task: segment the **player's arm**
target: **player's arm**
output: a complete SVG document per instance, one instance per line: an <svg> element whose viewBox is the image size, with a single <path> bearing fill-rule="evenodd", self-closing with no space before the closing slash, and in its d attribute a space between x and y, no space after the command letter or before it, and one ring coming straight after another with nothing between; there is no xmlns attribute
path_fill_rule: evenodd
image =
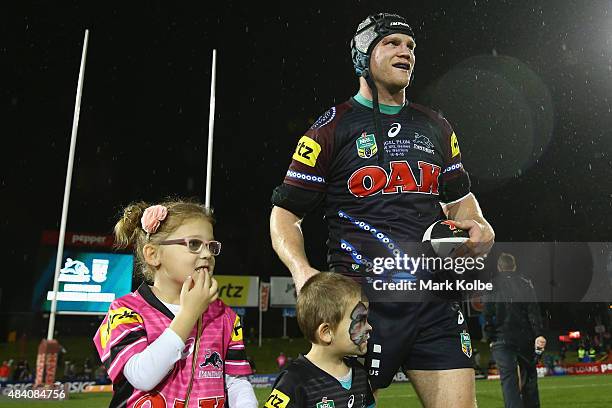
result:
<svg viewBox="0 0 612 408"><path fill-rule="evenodd" d="M300 225L301 221L307 213L311 212L323 202L327 188L326 180L333 154L333 148L338 116L337 118L335 107L322 116L299 140L286 175L282 184L274 189L271 200L274 206L271 213L270 226L272 245L281 260L291 272L298 294L305 281L319 271L311 267L306 256L304 246L304 239Z"/></svg>
<svg viewBox="0 0 612 408"><path fill-rule="evenodd" d="M481 209L475 196L470 193L458 201L442 205L446 218L456 221L456 225L462 229L468 230L470 238L466 243L466 248L469 253L476 256L488 253L494 243L495 235L494 231L492 227L483 216Z"/></svg>
<svg viewBox="0 0 612 408"><path fill-rule="evenodd" d="M471 183L468 173L463 166L461 153L457 136L448 122L440 116L437 121L441 128L445 161L445 167L442 173L442 188L440 202L447 218L456 221L457 226L462 229L468 230L470 238L457 252L457 256L468 254L475 256L487 254L493 245L495 234L491 226L484 217L476 198L470 191Z"/></svg>
<svg viewBox="0 0 612 408"><path fill-rule="evenodd" d="M304 246L304 240L300 224L302 219L290 211L278 206L274 206L270 218L270 229L272 245L281 260L291 272L298 293L303 285L308 279L319 271L311 267L306 256Z"/></svg>

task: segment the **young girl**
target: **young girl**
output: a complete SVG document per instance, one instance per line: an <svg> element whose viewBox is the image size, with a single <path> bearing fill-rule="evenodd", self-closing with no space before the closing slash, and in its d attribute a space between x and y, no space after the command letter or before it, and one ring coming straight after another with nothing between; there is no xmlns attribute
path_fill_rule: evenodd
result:
<svg viewBox="0 0 612 408"><path fill-rule="evenodd" d="M258 407L252 387L244 375L252 373L246 358L239 317L217 297L217 283L213 277L215 258L221 252L221 243L213 239L213 219L209 210L196 203L181 201L171 201L152 206L141 202L128 206L114 229L118 248L133 246L138 262L146 281L134 292L114 301L93 340L113 382L114 393L110 407L199 407L222 408L227 397L229 407Z"/></svg>

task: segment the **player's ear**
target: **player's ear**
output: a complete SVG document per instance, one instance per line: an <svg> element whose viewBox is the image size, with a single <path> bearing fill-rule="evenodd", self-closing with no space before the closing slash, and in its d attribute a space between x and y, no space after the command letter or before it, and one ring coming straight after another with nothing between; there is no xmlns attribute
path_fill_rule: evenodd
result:
<svg viewBox="0 0 612 408"><path fill-rule="evenodd" d="M333 339L333 333L329 324L327 323L323 323L318 326L316 331L317 335L317 336L323 344L328 345L332 343Z"/></svg>
<svg viewBox="0 0 612 408"><path fill-rule="evenodd" d="M151 266L157 267L161 264L160 255L160 248L156 245L150 244L146 244L143 248L143 255L146 263Z"/></svg>

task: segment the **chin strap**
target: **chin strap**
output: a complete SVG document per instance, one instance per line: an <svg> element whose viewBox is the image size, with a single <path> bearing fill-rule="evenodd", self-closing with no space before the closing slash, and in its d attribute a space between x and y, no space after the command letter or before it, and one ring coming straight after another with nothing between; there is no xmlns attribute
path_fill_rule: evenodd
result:
<svg viewBox="0 0 612 408"><path fill-rule="evenodd" d="M384 139L381 120L380 117L381 114L378 99L378 92L375 84L373 80L367 71L363 75L371 91L373 100L373 118L375 126L375 138L378 148L377 157L378 155L378 163L379 167L384 167Z"/></svg>

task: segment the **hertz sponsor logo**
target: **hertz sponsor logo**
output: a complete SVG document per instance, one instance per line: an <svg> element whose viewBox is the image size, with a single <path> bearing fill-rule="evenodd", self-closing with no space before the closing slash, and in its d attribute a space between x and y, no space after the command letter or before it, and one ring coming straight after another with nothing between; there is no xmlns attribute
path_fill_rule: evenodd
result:
<svg viewBox="0 0 612 408"><path fill-rule="evenodd" d="M455 133L453 132L450 138L451 150L451 157L453 158L461 153L460 152L460 151L457 137Z"/></svg>
<svg viewBox="0 0 612 408"><path fill-rule="evenodd" d="M266 401L264 405L265 408L286 408L290 401L290 397L285 394L281 391L277 389L274 389Z"/></svg>
<svg viewBox="0 0 612 408"><path fill-rule="evenodd" d="M321 147L315 140L305 135L300 138L297 146L292 158L297 161L311 167L315 167L318 156L321 150Z"/></svg>

